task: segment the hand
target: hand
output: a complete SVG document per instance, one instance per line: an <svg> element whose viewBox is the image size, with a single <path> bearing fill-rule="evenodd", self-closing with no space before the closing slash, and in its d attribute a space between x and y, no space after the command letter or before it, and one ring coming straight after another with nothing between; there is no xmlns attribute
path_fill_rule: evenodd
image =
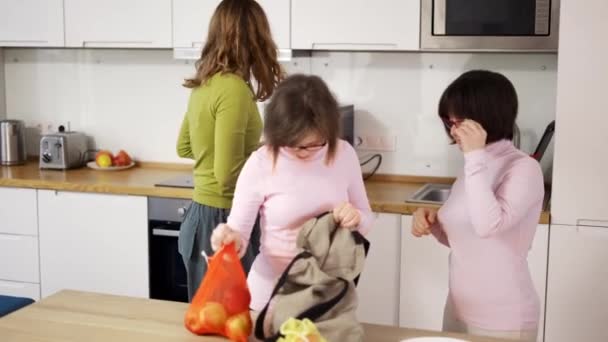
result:
<svg viewBox="0 0 608 342"><path fill-rule="evenodd" d="M458 126L454 128L454 134L459 141L461 146L462 151L465 153L470 152L476 150L483 149L486 145L487 133L480 124L472 120L468 119L458 124Z"/></svg>
<svg viewBox="0 0 608 342"><path fill-rule="evenodd" d="M361 218L359 210L353 207L350 203L346 202L337 207L333 210L333 214L335 222L339 223L340 227L352 229L355 228L360 224Z"/></svg>
<svg viewBox="0 0 608 342"><path fill-rule="evenodd" d="M211 237L211 246L214 251L216 251L222 247L222 246L227 245L233 242L235 243L235 248L238 254L240 249L241 241L239 234L232 229L226 224L219 224L213 231Z"/></svg>
<svg viewBox="0 0 608 342"><path fill-rule="evenodd" d="M437 212L435 209L427 208L420 208L415 211L413 215L412 234L416 237L420 237L431 234L431 226L437 222Z"/></svg>

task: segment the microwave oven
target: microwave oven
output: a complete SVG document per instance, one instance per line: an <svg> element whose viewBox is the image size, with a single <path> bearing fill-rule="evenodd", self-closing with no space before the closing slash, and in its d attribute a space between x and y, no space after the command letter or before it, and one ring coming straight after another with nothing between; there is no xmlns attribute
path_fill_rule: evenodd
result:
<svg viewBox="0 0 608 342"><path fill-rule="evenodd" d="M559 18L559 0L421 0L420 34L421 50L526 51L557 51L558 44Z"/></svg>

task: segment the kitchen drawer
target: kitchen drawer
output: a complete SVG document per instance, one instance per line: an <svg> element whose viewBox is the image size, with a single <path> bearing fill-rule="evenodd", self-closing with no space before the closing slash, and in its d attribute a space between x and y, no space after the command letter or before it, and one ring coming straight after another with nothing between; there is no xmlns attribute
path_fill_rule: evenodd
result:
<svg viewBox="0 0 608 342"><path fill-rule="evenodd" d="M27 235L38 235L37 218L37 195L36 190L32 189L14 188L8 188L0 187L0 233Z"/></svg>
<svg viewBox="0 0 608 342"><path fill-rule="evenodd" d="M15 282L0 280L0 295L5 295L10 296L30 298L38 301L40 298L40 288L39 284Z"/></svg>
<svg viewBox="0 0 608 342"><path fill-rule="evenodd" d="M0 260L2 260L0 267L0 280L18 281L34 283L39 283L39 262L38 237L16 235L0 234Z"/></svg>

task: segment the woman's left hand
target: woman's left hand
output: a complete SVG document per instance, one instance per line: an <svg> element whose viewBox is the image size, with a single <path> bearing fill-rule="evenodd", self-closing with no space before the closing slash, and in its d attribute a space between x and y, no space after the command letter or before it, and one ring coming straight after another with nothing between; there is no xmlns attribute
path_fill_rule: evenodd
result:
<svg viewBox="0 0 608 342"><path fill-rule="evenodd" d="M486 145L487 133L480 124L472 120L468 119L462 122L455 128L454 133L460 141L461 147L464 153L470 152L476 150L483 149Z"/></svg>
<svg viewBox="0 0 608 342"><path fill-rule="evenodd" d="M346 202L336 207L333 211L334 221L342 227L351 229L356 228L359 224L361 220L361 216L359 210L353 207L350 203Z"/></svg>

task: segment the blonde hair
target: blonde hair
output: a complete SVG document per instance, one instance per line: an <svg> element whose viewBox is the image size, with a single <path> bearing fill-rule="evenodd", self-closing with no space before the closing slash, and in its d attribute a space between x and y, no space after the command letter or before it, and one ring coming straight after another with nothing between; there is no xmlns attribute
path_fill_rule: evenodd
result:
<svg viewBox="0 0 608 342"><path fill-rule="evenodd" d="M210 21L208 37L202 50L201 57L196 63L196 75L192 78L186 79L183 85L189 88L194 88L203 84L217 73L233 73L243 78L253 90L252 77L258 83L255 92L255 99L262 101L269 98L278 84L285 76L277 57L277 47L272 38L268 21L265 13L259 4L254 0L223 0L216 9Z"/></svg>

